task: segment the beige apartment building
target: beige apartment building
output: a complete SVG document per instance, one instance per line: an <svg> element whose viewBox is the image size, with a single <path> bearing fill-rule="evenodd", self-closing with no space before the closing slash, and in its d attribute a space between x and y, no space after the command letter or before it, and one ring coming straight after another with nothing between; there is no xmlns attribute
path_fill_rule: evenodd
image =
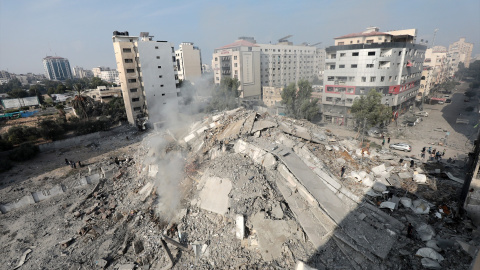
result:
<svg viewBox="0 0 480 270"><path fill-rule="evenodd" d="M200 78L202 74L202 67L201 52L199 48L195 46L193 42L182 42L179 47L179 49L175 51L177 70L179 80L185 80L194 81Z"/></svg>
<svg viewBox="0 0 480 270"><path fill-rule="evenodd" d="M449 60L450 70L449 75L452 76L458 71L458 66L460 62L464 63L465 67L468 68L470 64L472 51L473 51L473 43L469 43L465 41L465 38L460 38L458 42L451 43L448 49L448 54L447 56Z"/></svg>
<svg viewBox="0 0 480 270"><path fill-rule="evenodd" d="M446 47L440 46L435 46L435 47L427 49L425 53L425 57L420 85L419 93L417 95L417 101L420 101L422 97L426 97L429 96L431 91L434 86L445 82L448 77L448 66L447 51Z"/></svg>
<svg viewBox="0 0 480 270"><path fill-rule="evenodd" d="M166 120L171 112L178 110L178 102L179 90L177 87L179 81L176 72L176 65L175 52L173 43L162 41L154 41L153 36L149 36L148 32L142 32L139 37L135 36L129 36L128 32L121 32L115 31L112 36L120 83L123 95L127 116L129 123L136 125L143 128L147 121L154 126L158 123Z"/></svg>

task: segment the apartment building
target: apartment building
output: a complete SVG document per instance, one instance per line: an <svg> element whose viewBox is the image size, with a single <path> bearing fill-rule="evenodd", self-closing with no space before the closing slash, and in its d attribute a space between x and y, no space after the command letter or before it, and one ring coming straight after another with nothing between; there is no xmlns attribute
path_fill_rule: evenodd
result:
<svg viewBox="0 0 480 270"><path fill-rule="evenodd" d="M70 66L68 59L61 57L48 56L44 58L43 59L43 63L44 67L45 75L49 80L62 81L66 80L67 79L73 79L73 78Z"/></svg>
<svg viewBox="0 0 480 270"><path fill-rule="evenodd" d="M178 102L179 90L177 87L178 82L178 77L176 73L176 64L174 44L166 41L154 41L153 36L149 36L149 32L143 32L138 36L130 36L128 32L122 32L114 31L112 37L120 83L123 95L127 116L129 123L141 126L148 120L150 124L155 125L164 121L168 118L168 114L178 110Z"/></svg>
<svg viewBox="0 0 480 270"><path fill-rule="evenodd" d="M469 43L465 41L465 38L460 38L459 41L453 43L449 45L447 56L449 64L449 76L453 76L458 71L458 67L461 62L468 68L470 64L472 51L473 51L473 43Z"/></svg>
<svg viewBox="0 0 480 270"><path fill-rule="evenodd" d="M104 81L112 83L118 85L120 84L119 75L118 71L114 69L106 71L101 71L98 77L102 79Z"/></svg>
<svg viewBox="0 0 480 270"><path fill-rule="evenodd" d="M324 120L341 125L353 125L350 109L355 99L367 94L373 88L382 94L382 103L391 107L394 112L401 112L406 109L412 104L419 89L425 55L426 46L414 43L416 38L416 29L381 32L375 27L369 27L366 31L347 35L335 38L335 45L326 48L326 55L324 77L324 91L322 98Z"/></svg>
<svg viewBox="0 0 480 270"><path fill-rule="evenodd" d="M85 78L93 77L93 72L91 70L87 70L82 67L80 67L76 66L72 69L74 78L80 78L78 79Z"/></svg>
<svg viewBox="0 0 480 270"><path fill-rule="evenodd" d="M278 44L257 44L256 40L252 37L240 37L238 41L220 48L216 49L213 57L212 66L214 70L215 83L220 83L222 76L231 76L239 79L241 84L241 89L248 89L247 94L242 97L253 97L253 99L259 99L265 93L264 104L276 104L278 100L278 96L274 97L268 93L279 92L284 87L292 82L296 83L303 79L311 81L316 77L322 79L325 56L325 50L316 48L315 46L301 45L295 45L287 40L283 39ZM246 54L252 55L251 61L244 61L243 55ZM243 85L246 79L241 75L251 75L246 77L250 78L247 85Z"/></svg>
<svg viewBox="0 0 480 270"><path fill-rule="evenodd" d="M202 66L201 53L200 49L191 42L182 42L179 47L179 49L175 51L177 70L179 80L187 80L194 81L200 78L202 74Z"/></svg>
<svg viewBox="0 0 480 270"><path fill-rule="evenodd" d="M440 46L435 46L435 47L427 49L425 53L425 57L421 79L419 91L417 95L417 101L421 101L421 97L426 97L430 95L430 91L432 90L434 86L445 82L448 77L448 66L447 51L446 47Z"/></svg>

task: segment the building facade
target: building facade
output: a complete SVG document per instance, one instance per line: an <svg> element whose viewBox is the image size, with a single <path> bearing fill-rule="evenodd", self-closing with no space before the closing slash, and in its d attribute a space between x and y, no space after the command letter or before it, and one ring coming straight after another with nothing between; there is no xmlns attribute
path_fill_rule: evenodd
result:
<svg viewBox="0 0 480 270"><path fill-rule="evenodd" d="M166 120L169 113L178 111L178 102L179 90L177 87L179 81L176 72L176 67L175 52L173 43L162 41L154 41L153 36L149 36L147 32L142 32L139 37L135 36L129 36L128 32L121 32L115 31L112 37L118 72L126 110L129 123L141 126L148 120L152 125Z"/></svg>
<svg viewBox="0 0 480 270"><path fill-rule="evenodd" d="M341 125L353 125L350 109L355 99L367 94L373 88L382 94L382 104L392 107L392 111L400 113L413 103L419 89L425 55L426 46L414 43L416 36L416 29L385 32L379 32L377 28L369 28L364 32L351 34L335 38L335 46L326 47L326 55L324 77L324 91L322 98L324 120Z"/></svg>
<svg viewBox="0 0 480 270"><path fill-rule="evenodd" d="M461 62L468 68L470 64L472 51L473 51L473 43L469 43L465 41L465 38L460 38L459 41L453 43L449 45L448 52L447 56L450 67L449 75L452 76L458 71L458 67Z"/></svg>
<svg viewBox="0 0 480 270"><path fill-rule="evenodd" d="M296 84L301 80L307 80L311 82L316 78L322 79L325 56L325 51L314 46L302 45L294 45L286 39L282 39L278 44L257 44L256 40L252 37L240 37L238 40L231 44L216 49L213 56L212 65L214 73L215 83L219 84L223 76L227 76L239 79L241 85L239 90L243 98L259 99L262 98L265 104L276 104L278 100L278 91L292 82ZM269 94L276 92L275 97ZM263 94L267 95L263 99Z"/></svg>
<svg viewBox="0 0 480 270"><path fill-rule="evenodd" d="M435 86L440 84L446 81L448 77L448 66L447 51L446 47L440 46L435 46L435 47L427 49L425 53L425 57L419 91L417 95L417 101L421 101L422 97L428 97Z"/></svg>
<svg viewBox="0 0 480 270"><path fill-rule="evenodd" d="M179 47L179 49L175 51L177 71L180 80L187 80L194 81L200 78L202 74L202 67L201 52L198 47L194 46L192 42L182 42Z"/></svg>
<svg viewBox="0 0 480 270"><path fill-rule="evenodd" d="M68 59L60 57L47 56L43 60L45 75L49 80L62 81L69 79L73 79L73 78L70 65Z"/></svg>

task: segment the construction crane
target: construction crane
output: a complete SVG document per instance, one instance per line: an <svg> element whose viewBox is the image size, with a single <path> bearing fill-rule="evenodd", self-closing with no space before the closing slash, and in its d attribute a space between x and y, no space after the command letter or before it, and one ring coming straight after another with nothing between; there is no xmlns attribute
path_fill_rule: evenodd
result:
<svg viewBox="0 0 480 270"><path fill-rule="evenodd" d="M439 29L435 29L434 32L432 44L432 49L434 47L436 34Z"/></svg>
<svg viewBox="0 0 480 270"><path fill-rule="evenodd" d="M294 35L288 35L284 37L283 37L278 40L279 44L281 42L288 42L288 38L292 37Z"/></svg>

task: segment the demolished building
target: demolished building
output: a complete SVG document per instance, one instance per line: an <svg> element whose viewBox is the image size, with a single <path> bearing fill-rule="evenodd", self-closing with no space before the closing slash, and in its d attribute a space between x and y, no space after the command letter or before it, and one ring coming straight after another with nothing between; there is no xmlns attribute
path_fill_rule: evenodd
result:
<svg viewBox="0 0 480 270"><path fill-rule="evenodd" d="M29 210L24 206L33 205L41 215L37 219L53 214L40 207L57 200L58 196L79 196L73 204L60 204L52 217L62 222L56 235L42 227L38 236L58 243L41 249L33 246L29 241L16 243L13 250L4 252L5 258L20 258L5 262L15 266L22 262L18 251L27 252L23 264L52 268L63 266L72 269L157 269L161 268L194 269L405 269L467 269L476 253L480 235L469 219L460 218L456 212L457 206L455 199L460 183L430 176L429 167L419 166L412 168L398 161L402 158L387 149L371 147L364 152L356 139L339 137L325 129L306 121L238 109L208 116L186 128L177 128L163 132L146 134L142 142L133 146L131 151L118 159L110 158L89 166L78 175L70 176L48 189L48 193L36 192L32 199L1 203L2 219L18 224L20 215ZM414 227L414 236L406 235L409 223ZM344 178L339 177L341 166L348 168ZM8 233L1 239L7 243L14 238Z"/></svg>

